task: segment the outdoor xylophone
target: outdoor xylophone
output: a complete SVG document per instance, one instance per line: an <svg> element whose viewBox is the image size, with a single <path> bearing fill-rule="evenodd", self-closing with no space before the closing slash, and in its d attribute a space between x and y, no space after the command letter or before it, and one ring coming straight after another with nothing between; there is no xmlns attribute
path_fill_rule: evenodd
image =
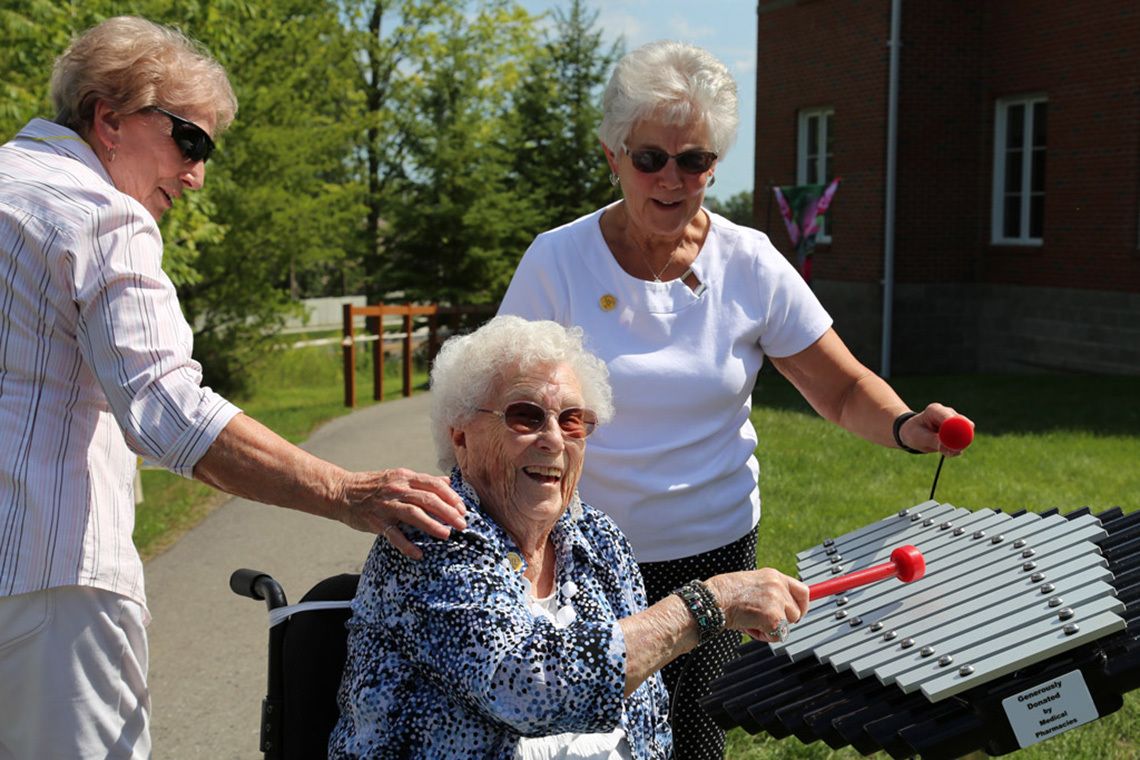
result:
<svg viewBox="0 0 1140 760"><path fill-rule="evenodd" d="M920 548L926 574L910 583L888 580L861 586L816 601L784 643L746 643L703 702L706 709L724 729L739 726L752 733L766 732L779 739L793 734L806 744L820 739L834 749L849 745L866 755L883 749L892 757L954 758L978 750L997 756L1038 742L1120 709L1124 692L1140 687L1140 511L1125 515L1118 507L1094 516L1086 509L1067 514L968 510L930 501L797 555L798 574L806 583L817 584L884 563L894 548L908 543Z"/></svg>

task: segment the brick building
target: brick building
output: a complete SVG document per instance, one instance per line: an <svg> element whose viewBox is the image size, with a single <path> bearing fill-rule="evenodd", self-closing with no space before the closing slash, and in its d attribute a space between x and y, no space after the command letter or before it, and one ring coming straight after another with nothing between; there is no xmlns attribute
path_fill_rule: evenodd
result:
<svg viewBox="0 0 1140 760"><path fill-rule="evenodd" d="M771 201L772 187L843 177L822 242L815 251L812 285L836 320L837 329L864 363L889 373L1075 371L1140 375L1140 1L1120 0L758 0L755 215L782 249L789 245ZM890 132L894 132L894 224L888 224ZM892 51L897 51L895 128L891 131Z"/></svg>

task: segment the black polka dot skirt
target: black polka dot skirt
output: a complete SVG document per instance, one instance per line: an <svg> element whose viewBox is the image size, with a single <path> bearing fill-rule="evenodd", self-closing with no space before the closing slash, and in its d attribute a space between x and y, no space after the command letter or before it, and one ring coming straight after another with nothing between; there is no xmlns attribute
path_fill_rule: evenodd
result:
<svg viewBox="0 0 1140 760"><path fill-rule="evenodd" d="M709 693L709 683L721 674L725 664L735 656L741 640L739 632L728 631L671 663L662 670L662 676L670 697L670 719L674 742L674 760L723 760L725 740L724 733L705 712L698 702ZM756 532L752 531L743 537L723 547L701 554L669 561L640 563L640 568L645 580L649 605L654 604L688 581L696 579L704 580L716 574L752 569L756 566Z"/></svg>

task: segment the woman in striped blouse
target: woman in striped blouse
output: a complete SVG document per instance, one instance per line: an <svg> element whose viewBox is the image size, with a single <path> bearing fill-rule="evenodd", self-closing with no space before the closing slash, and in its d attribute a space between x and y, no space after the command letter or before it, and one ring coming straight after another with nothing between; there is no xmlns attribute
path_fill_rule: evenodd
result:
<svg viewBox="0 0 1140 760"><path fill-rule="evenodd" d="M215 140L236 115L236 100L223 68L180 32L134 17L108 19L79 37L57 61L51 78L55 120L34 119L0 150L0 445L0 716L0 757L149 757L146 612L141 560L132 542L135 464L137 455L231 493L341 521L354 528L379 533L400 521L441 538L464 525L464 507L445 479L400 469L368 473L350 473L294 447L201 384L201 367L192 358L192 334L161 262L163 247L157 221L187 191L201 188ZM419 550L390 530L398 549L418 558Z"/></svg>

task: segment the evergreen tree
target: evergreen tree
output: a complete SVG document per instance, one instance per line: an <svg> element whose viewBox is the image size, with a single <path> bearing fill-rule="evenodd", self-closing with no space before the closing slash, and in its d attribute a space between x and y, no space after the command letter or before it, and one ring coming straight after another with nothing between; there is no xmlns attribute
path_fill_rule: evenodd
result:
<svg viewBox="0 0 1140 760"><path fill-rule="evenodd" d="M356 39L357 82L363 99L358 173L366 189L364 198L366 214L356 257L363 274L363 285L372 302L376 301L385 288L381 275L385 229L385 208L393 195L392 184L404 175L402 126L406 123L399 101L412 89L402 71L406 60L417 58L432 20L452 12L452 4L439 0L344 0L342 15Z"/></svg>
<svg viewBox="0 0 1140 760"><path fill-rule="evenodd" d="M533 221L518 204L509 180L510 160L500 136L503 130L502 114L507 108L521 68L534 50L533 18L511 1L484 2L466 17L458 14L436 22L420 60L404 62L418 86L414 95L403 100L403 127L402 175L390 178L393 191L386 197L385 214L391 223L385 231L381 274L384 293L399 292L402 299L471 303L491 301L500 294L513 271L514 260L507 255L533 233Z"/></svg>
<svg viewBox="0 0 1140 760"><path fill-rule="evenodd" d="M595 28L598 12L589 12L583 0L571 0L569 11L554 10L554 36L546 38L539 56L533 61L517 97L510 130L515 152L514 168L518 190L537 210L538 222L535 233L563 224L618 198L617 192L608 181L609 170L596 132L601 121L601 92L612 68L622 54L622 41L604 45L601 31Z"/></svg>

